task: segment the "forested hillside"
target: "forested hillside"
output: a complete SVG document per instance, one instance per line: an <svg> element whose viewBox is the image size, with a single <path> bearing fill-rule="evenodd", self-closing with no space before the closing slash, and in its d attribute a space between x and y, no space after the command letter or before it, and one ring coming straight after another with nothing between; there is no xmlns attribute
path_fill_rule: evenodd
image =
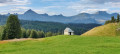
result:
<svg viewBox="0 0 120 54"><path fill-rule="evenodd" d="M64 29L67 27L69 27L74 30L76 35L79 35L97 26L100 26L100 24L89 24L75 23L69 23L67 24L55 22L49 22L35 21L21 20L20 19L21 26L26 29L33 29L42 31L46 32L59 33L57 32L63 33ZM8 17L3 15L0 15L0 25L5 25L6 23L6 21Z"/></svg>
<svg viewBox="0 0 120 54"><path fill-rule="evenodd" d="M100 26L100 24L76 24L72 23L66 24L55 22L47 22L33 21L28 21L22 20L21 23L23 28L28 29L30 29L41 30L45 32L50 32L48 31L55 33L59 32L62 33L63 33L64 29L67 27L69 27L74 30L76 35L79 35L97 26Z"/></svg>

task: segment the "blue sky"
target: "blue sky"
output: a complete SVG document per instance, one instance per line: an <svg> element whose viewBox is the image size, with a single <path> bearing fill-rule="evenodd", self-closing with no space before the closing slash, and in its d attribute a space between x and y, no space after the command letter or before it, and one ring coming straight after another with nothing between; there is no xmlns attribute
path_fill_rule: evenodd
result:
<svg viewBox="0 0 120 54"><path fill-rule="evenodd" d="M68 16L77 15L77 14L86 12L87 13L94 13L98 11L107 11L108 13L112 13L116 12L119 13L120 11L120 0L0 0L0 11L1 9L0 13L3 14L5 14L9 12L12 13L18 13L22 14L29 9L31 9L35 11L40 14L47 13L50 15L55 15L62 14L66 16Z"/></svg>

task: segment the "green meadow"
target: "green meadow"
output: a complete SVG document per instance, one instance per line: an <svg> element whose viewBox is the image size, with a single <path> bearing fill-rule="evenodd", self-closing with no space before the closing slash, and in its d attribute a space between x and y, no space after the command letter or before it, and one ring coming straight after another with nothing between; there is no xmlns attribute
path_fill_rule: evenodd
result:
<svg viewBox="0 0 120 54"><path fill-rule="evenodd" d="M70 36L58 35L60 36L56 36L45 38L39 39L27 40L23 41L9 42L0 44L0 54L120 54L120 37L105 37L101 36L101 37L92 36L92 37L79 36L73 35L75 36Z"/></svg>

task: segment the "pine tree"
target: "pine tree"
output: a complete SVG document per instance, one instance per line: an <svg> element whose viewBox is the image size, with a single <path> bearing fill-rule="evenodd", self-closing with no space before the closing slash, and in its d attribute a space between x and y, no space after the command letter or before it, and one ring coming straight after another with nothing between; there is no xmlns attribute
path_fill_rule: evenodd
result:
<svg viewBox="0 0 120 54"><path fill-rule="evenodd" d="M21 33L21 28L19 20L17 15L10 15L7 21L6 28L6 35L9 39L20 38L22 34Z"/></svg>
<svg viewBox="0 0 120 54"><path fill-rule="evenodd" d="M22 29L22 38L28 38L26 35L26 30L24 29Z"/></svg>
<svg viewBox="0 0 120 54"><path fill-rule="evenodd" d="M119 13L117 16L117 22L119 22L120 18Z"/></svg>
<svg viewBox="0 0 120 54"><path fill-rule="evenodd" d="M111 22L114 23L115 21L115 19L113 15L111 18Z"/></svg>
<svg viewBox="0 0 120 54"><path fill-rule="evenodd" d="M47 32L46 35L46 37L51 37L53 35L52 32Z"/></svg>
<svg viewBox="0 0 120 54"><path fill-rule="evenodd" d="M37 32L38 34L38 38L44 38L45 36L43 31L39 31Z"/></svg>
<svg viewBox="0 0 120 54"><path fill-rule="evenodd" d="M2 33L2 40L7 40L8 38L6 35L6 29L5 27Z"/></svg>
<svg viewBox="0 0 120 54"><path fill-rule="evenodd" d="M32 29L30 36L30 38L38 38L37 31L33 30Z"/></svg>
<svg viewBox="0 0 120 54"><path fill-rule="evenodd" d="M31 32L32 31L28 29L26 32L26 36L27 38L30 37Z"/></svg>
<svg viewBox="0 0 120 54"><path fill-rule="evenodd" d="M42 31L41 30L42 36L41 34L41 38L44 38L45 37L45 33Z"/></svg>

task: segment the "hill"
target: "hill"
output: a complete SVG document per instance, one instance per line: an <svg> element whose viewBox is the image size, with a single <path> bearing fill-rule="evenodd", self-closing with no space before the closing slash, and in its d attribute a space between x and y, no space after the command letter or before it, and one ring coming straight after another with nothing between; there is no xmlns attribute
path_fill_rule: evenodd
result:
<svg viewBox="0 0 120 54"><path fill-rule="evenodd" d="M87 32L83 34L81 35L83 36L116 36L117 34L116 28L117 29L118 28L118 24L116 23L113 23L109 24L96 27Z"/></svg>
<svg viewBox="0 0 120 54"><path fill-rule="evenodd" d="M0 41L0 54L118 54L120 53L119 48L120 50L120 39L119 39L120 37L88 37L72 36L64 36L60 35L62 36L55 36L41 39L37 39L29 40L22 41L16 42L18 41L12 42L3 42L1 43Z"/></svg>
<svg viewBox="0 0 120 54"><path fill-rule="evenodd" d="M86 13L82 13L72 16L63 16L62 14L58 15L53 15L51 16L46 13L44 14L39 14L34 11L30 9L30 10L27 11L23 14L19 14L15 13L15 15L18 15L19 19L24 20L26 20L37 21L35 20L40 21L54 22L68 23L95 23L104 24L105 20L110 20L111 18L111 16L117 16L118 13L114 13L110 14L105 11L99 11L93 14ZM5 15L8 16L11 14L9 13L7 14Z"/></svg>

